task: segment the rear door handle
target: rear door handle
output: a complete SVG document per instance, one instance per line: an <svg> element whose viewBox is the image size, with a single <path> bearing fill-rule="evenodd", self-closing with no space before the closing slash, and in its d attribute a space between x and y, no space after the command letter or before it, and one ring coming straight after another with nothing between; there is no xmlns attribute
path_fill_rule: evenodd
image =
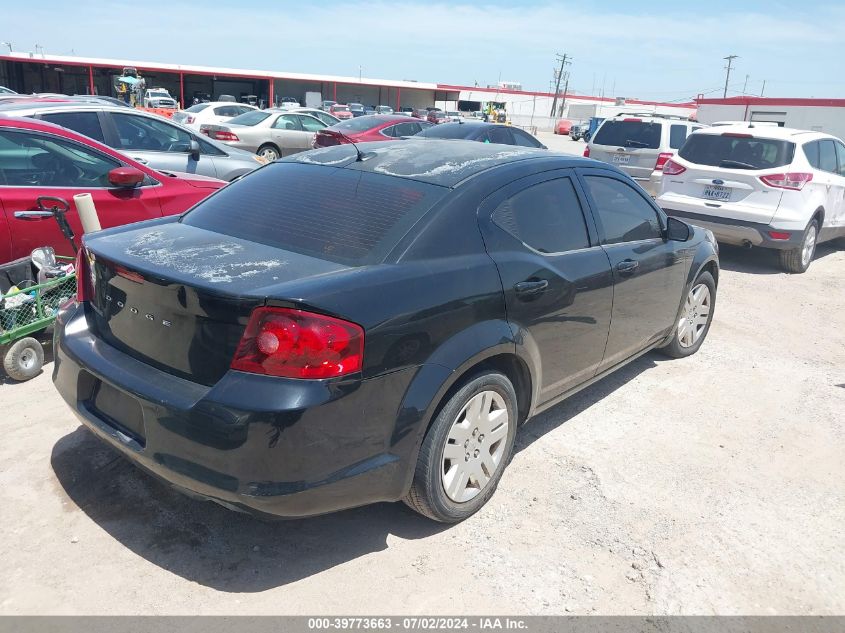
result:
<svg viewBox="0 0 845 633"><path fill-rule="evenodd" d="M541 280L529 280L516 283L514 287L516 293L525 295L528 294L536 294L542 292L547 288L549 284L548 280L543 279Z"/></svg>
<svg viewBox="0 0 845 633"><path fill-rule="evenodd" d="M51 211L39 210L28 210L24 211L15 211L13 214L15 218L22 219L41 219L53 217L53 213Z"/></svg>
<svg viewBox="0 0 845 633"><path fill-rule="evenodd" d="M627 274L633 273L639 266L639 262L634 260L627 259L617 264L616 268L620 273Z"/></svg>

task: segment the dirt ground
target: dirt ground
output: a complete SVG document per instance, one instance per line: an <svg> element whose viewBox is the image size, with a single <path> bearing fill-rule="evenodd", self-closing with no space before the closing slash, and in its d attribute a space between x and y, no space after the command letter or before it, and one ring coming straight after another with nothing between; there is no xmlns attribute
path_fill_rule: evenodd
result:
<svg viewBox="0 0 845 633"><path fill-rule="evenodd" d="M713 326L702 351L687 360L669 360L651 353L530 422L518 435L516 454L489 506L459 526L441 526L420 518L401 504L383 504L308 520L266 523L179 495L134 468L80 427L53 389L49 370L26 384L0 384L0 553L0 614L398 614L402 613L531 614L836 614L845 612L845 436L845 250L823 245L807 275L780 274L771 253L722 248L722 274ZM576 153L584 146L543 134L543 141Z"/></svg>

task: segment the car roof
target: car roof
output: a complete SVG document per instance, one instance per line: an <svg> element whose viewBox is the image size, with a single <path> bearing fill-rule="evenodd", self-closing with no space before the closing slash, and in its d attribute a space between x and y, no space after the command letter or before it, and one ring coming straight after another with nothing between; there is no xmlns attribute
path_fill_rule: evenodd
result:
<svg viewBox="0 0 845 633"><path fill-rule="evenodd" d="M358 170L410 179L446 187L453 187L479 173L519 161L551 159L557 159L562 167L582 166L595 161L570 155L552 153L547 150L507 145L480 143L472 141L409 138L405 140L394 142L379 142L339 145L291 156L282 161ZM363 158L357 161L356 145Z"/></svg>
<svg viewBox="0 0 845 633"><path fill-rule="evenodd" d="M711 127L706 127L696 131L695 134L721 135L726 134L750 134L755 137L772 139L787 140L798 142L827 138L837 138L829 134L823 132L765 125L756 126L752 123L745 123L741 124L723 125Z"/></svg>
<svg viewBox="0 0 845 633"><path fill-rule="evenodd" d="M21 113L34 113L52 110L65 110L70 109L87 110L104 110L123 112L124 114L127 108L101 101L58 101L20 102L5 104L0 103L0 110L13 116L25 116Z"/></svg>

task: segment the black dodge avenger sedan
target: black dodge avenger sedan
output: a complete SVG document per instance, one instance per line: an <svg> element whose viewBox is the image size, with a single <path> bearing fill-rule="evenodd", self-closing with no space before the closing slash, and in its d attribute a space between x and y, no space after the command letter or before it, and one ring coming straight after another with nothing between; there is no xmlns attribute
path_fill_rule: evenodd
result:
<svg viewBox="0 0 845 633"><path fill-rule="evenodd" d="M87 235L80 255L78 297L60 313L55 342L54 384L85 426L143 468L189 494L216 501L231 509L284 517L313 515L380 501L402 501L429 518L452 523L473 514L491 497L512 453L518 425L653 348L679 358L699 350L713 317L719 269L715 242L709 232L666 216L630 178L608 164L520 147L454 141L410 140L402 142L336 146L271 163L214 194L184 214Z"/></svg>

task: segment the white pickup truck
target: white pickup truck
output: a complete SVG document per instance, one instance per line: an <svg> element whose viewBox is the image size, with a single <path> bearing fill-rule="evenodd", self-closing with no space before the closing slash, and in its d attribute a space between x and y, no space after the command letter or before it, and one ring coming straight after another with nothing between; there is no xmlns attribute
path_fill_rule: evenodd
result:
<svg viewBox="0 0 845 633"><path fill-rule="evenodd" d="M151 108L160 108L177 109L177 102L169 93L165 88L153 88L145 90L143 101L144 107Z"/></svg>

